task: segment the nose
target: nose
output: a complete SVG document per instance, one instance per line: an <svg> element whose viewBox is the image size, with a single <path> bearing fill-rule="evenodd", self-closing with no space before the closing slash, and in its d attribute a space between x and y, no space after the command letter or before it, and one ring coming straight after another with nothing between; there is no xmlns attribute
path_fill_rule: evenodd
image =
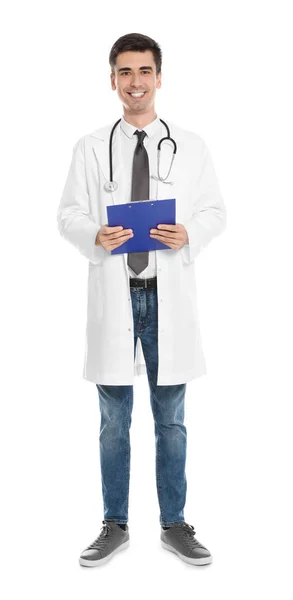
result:
<svg viewBox="0 0 293 600"><path fill-rule="evenodd" d="M140 74L134 74L133 72L131 79L130 85L135 87L139 87L140 83Z"/></svg>

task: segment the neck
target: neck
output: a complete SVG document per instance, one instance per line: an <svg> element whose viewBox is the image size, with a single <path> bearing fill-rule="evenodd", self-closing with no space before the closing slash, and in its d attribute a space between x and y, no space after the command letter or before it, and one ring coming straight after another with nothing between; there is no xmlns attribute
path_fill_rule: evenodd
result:
<svg viewBox="0 0 293 600"><path fill-rule="evenodd" d="M142 129L156 119L157 117L155 110L149 111L148 113L140 114L134 114L130 112L128 112L124 107L124 113L123 115L125 120L129 123L134 126L138 129Z"/></svg>

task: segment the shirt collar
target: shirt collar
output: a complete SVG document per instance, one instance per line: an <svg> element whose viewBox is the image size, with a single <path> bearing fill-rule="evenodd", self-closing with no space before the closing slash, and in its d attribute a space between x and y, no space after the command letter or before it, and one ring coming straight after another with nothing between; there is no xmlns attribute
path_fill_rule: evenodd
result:
<svg viewBox="0 0 293 600"><path fill-rule="evenodd" d="M147 134L148 138L149 137L155 136L154 135L161 125L161 122L158 116L157 116L154 120L143 128L143 129ZM127 122L123 116L122 117L120 123L121 128L126 135L130 138L134 138L134 133L138 128L131 124Z"/></svg>

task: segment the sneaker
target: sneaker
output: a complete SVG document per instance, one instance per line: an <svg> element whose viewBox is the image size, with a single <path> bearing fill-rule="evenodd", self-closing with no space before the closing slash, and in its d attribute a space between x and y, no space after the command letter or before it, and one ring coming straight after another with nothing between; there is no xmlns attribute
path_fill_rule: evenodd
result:
<svg viewBox="0 0 293 600"><path fill-rule="evenodd" d="M161 543L162 547L177 554L185 562L196 565L204 565L212 562L212 557L208 549L203 546L194 536L195 534L194 527L184 521L170 526L170 528L164 530L161 526Z"/></svg>
<svg viewBox="0 0 293 600"><path fill-rule="evenodd" d="M103 520L102 530L96 540L85 549L80 556L79 563L83 566L88 566L90 567L99 566L105 563L115 554L121 550L126 549L129 545L129 528L127 524L124 531L116 522L108 520Z"/></svg>

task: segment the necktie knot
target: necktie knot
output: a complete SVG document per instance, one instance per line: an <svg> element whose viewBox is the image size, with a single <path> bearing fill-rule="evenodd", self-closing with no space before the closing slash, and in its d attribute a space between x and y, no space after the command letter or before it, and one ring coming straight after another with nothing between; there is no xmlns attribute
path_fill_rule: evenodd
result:
<svg viewBox="0 0 293 600"><path fill-rule="evenodd" d="M144 130L138 131L140 130L136 130L135 132L135 136L136 134L138 138L137 146L138 145L142 146L143 144L144 139L147 134Z"/></svg>

